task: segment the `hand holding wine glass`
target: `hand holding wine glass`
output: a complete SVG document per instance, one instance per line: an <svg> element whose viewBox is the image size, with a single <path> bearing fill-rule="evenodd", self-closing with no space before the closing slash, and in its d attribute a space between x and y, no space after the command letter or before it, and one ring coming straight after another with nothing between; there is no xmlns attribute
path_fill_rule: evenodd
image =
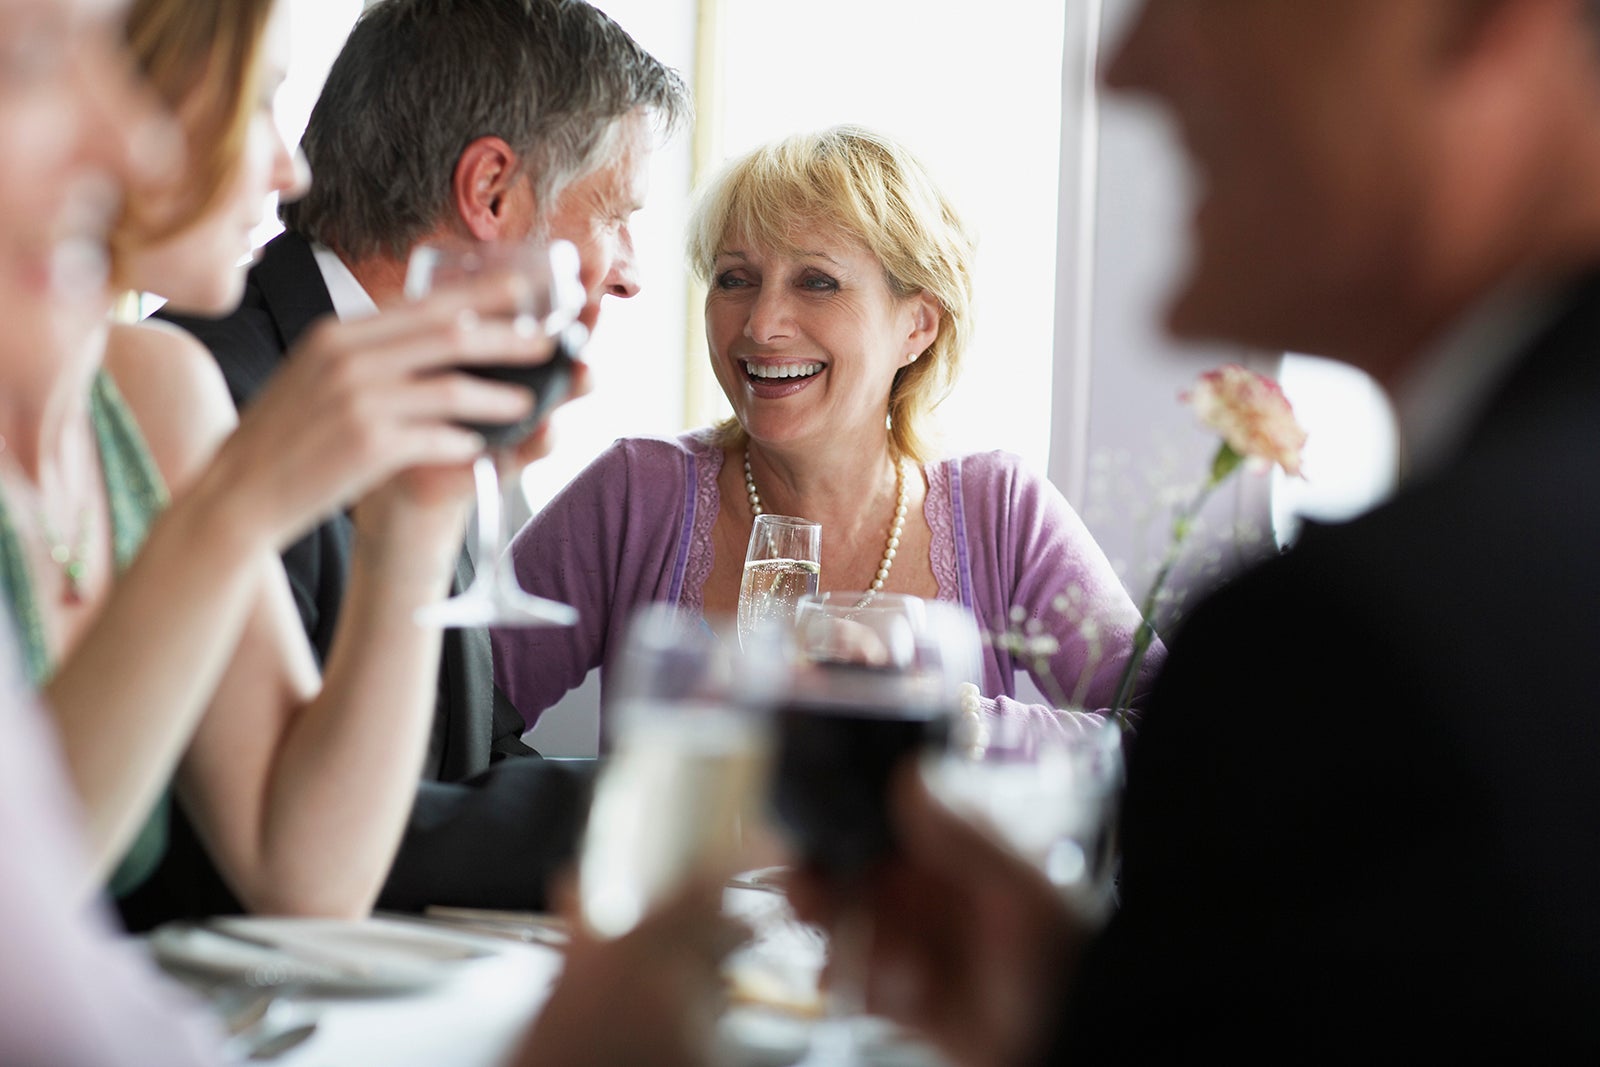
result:
<svg viewBox="0 0 1600 1067"><path fill-rule="evenodd" d="M407 295L415 300L430 292L466 285L485 277L506 276L516 285L518 297L504 316L516 333L555 338L557 352L546 362L475 363L458 368L476 376L523 386L533 395L533 403L519 419L503 422L472 422L468 427L482 435L489 448L473 462L478 532L477 568L472 585L465 592L419 613L419 622L446 627L470 626L571 625L578 619L572 607L528 594L518 585L514 571L504 556L510 532L504 518L507 495L517 491L517 446L538 428L550 411L570 394L577 356L588 336L578 319L586 301L576 248L564 240L543 244L525 241L464 246L421 246L413 252L406 280Z"/></svg>
<svg viewBox="0 0 1600 1067"><path fill-rule="evenodd" d="M482 438L464 427L466 423L525 419L531 404L526 392L497 382L451 372L476 362L521 361L535 365L550 357L551 340L492 312L517 301L520 289L503 278L486 278L365 319L341 322L330 316L313 325L291 351L280 369L250 404L202 477L228 487L231 499L253 502L248 527L281 549L336 508L348 507L404 472L429 472L445 484L439 493L422 493L424 505L459 496L462 467L482 451Z"/></svg>

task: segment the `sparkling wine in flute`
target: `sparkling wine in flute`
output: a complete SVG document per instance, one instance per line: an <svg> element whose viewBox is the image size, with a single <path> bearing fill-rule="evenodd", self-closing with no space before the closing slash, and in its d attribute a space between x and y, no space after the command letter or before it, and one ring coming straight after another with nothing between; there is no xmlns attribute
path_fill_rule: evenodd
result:
<svg viewBox="0 0 1600 1067"><path fill-rule="evenodd" d="M800 597L817 593L820 579L820 564L812 560L779 558L752 560L746 563L741 584L738 609L738 628L741 640L747 642L754 631L763 624L788 622L793 619L796 604Z"/></svg>
<svg viewBox="0 0 1600 1067"><path fill-rule="evenodd" d="M775 623L787 625L793 620L798 600L818 591L820 576L821 550L821 525L800 517L762 513L754 517L741 584L737 621L740 646L748 648L754 636L765 625Z"/></svg>

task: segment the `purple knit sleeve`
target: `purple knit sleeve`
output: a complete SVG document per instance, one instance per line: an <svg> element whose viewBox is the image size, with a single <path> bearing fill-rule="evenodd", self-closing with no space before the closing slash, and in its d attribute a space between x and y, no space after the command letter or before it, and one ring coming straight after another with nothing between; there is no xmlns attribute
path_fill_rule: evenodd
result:
<svg viewBox="0 0 1600 1067"><path fill-rule="evenodd" d="M671 439L631 438L614 442L519 531L509 550L519 582L528 592L574 605L580 616L575 627L504 628L492 631L495 681L531 728L544 711L582 682L590 670L602 666L616 646L634 608L668 597L681 566L682 532L692 460L684 445Z"/></svg>

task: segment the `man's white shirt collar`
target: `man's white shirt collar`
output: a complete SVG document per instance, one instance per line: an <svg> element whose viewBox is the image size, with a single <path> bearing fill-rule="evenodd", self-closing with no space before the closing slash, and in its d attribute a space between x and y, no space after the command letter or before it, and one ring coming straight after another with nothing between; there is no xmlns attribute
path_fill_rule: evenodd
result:
<svg viewBox="0 0 1600 1067"><path fill-rule="evenodd" d="M315 259L332 302L335 314L344 323L373 317L378 314L377 305L353 274L333 250L314 241L311 246Z"/></svg>

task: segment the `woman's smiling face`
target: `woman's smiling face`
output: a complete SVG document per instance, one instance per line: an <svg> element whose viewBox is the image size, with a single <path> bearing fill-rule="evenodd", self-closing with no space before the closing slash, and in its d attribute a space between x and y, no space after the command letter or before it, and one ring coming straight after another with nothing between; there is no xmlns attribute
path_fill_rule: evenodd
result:
<svg viewBox="0 0 1600 1067"><path fill-rule="evenodd" d="M891 291L880 260L858 242L814 225L791 232L791 251L765 247L731 233L715 259L705 307L707 336L714 372L739 421L754 441L777 446L859 439L866 433L883 434L890 390L897 371L930 344L939 321L922 294L901 298Z"/></svg>
<svg viewBox="0 0 1600 1067"><path fill-rule="evenodd" d="M55 326L93 324L104 296L104 241L123 187L157 177L163 159L146 140L164 132L149 95L139 88L120 42L124 10L119 0L0 0L0 142L7 150L0 154L0 320L6 323L6 349L31 354L55 350L62 340Z"/></svg>

